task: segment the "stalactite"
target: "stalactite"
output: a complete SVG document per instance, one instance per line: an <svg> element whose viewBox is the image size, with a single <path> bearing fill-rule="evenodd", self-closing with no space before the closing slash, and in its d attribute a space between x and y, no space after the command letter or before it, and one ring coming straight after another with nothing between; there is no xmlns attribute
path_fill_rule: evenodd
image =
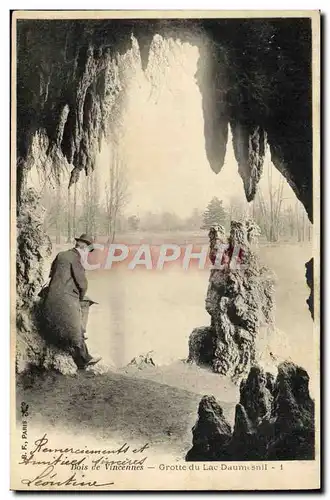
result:
<svg viewBox="0 0 330 500"><path fill-rule="evenodd" d="M238 171L243 181L245 193L247 200L251 202L254 198L256 193L257 185L261 177L266 147L266 135L264 130L257 125L251 126L241 124L232 120L231 123L231 128L233 139L234 152L238 165Z"/></svg>
<svg viewBox="0 0 330 500"><path fill-rule="evenodd" d="M252 201L261 172L266 133L275 166L283 173L312 218L312 160L311 121L310 42L310 19L258 20L195 19L159 20L49 21L18 21L18 129L17 133L18 157L26 160L32 136L36 130L46 129L50 142L50 152L57 146L62 135L61 149L68 162L78 168L84 168L89 157L93 166L94 145L82 140L86 128L83 117L86 98L93 101L93 112L99 115L97 126L95 120L88 120L87 127L98 135L97 128L103 129L108 105L104 102L112 96L106 95L110 78L115 96L117 83L114 73L109 70L117 54L124 54L131 45L131 37L134 33L139 42L142 67L146 69L151 44L155 34L196 44L201 54L197 76L202 95L206 151L212 170L219 172L224 162L229 121L233 131L233 140L247 199Z"/></svg>
<svg viewBox="0 0 330 500"><path fill-rule="evenodd" d="M212 45L204 45L200 50L200 55L198 63L198 69L196 77L198 82L202 97L202 104L204 120L204 126L205 148L208 160L212 169L215 173L219 173L224 164L225 157L228 138L229 111L226 97L228 85L228 69L225 60L225 50L221 47L215 47Z"/></svg>

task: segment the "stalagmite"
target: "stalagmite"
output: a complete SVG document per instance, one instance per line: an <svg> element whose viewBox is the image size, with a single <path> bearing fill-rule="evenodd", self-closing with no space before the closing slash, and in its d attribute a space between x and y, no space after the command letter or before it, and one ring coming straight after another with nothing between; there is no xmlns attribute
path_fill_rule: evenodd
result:
<svg viewBox="0 0 330 500"><path fill-rule="evenodd" d="M213 396L204 396L200 403L198 411L198 419L192 430L193 436L193 445L186 455L186 461L219 461L230 460L234 461L255 460L313 460L315 455L314 402L309 395L309 376L304 369L290 362L284 362L278 366L278 373L273 385L268 383L269 375L257 366L252 367L246 380L241 382L240 393L240 402L236 405L235 422L233 432L224 417L222 409Z"/></svg>
<svg viewBox="0 0 330 500"><path fill-rule="evenodd" d="M272 324L274 280L270 270L261 265L251 246L257 227L250 221L240 222L232 221L228 242L223 231L213 228L209 231L210 243L210 258L215 267L210 272L209 284L206 300L206 309L211 317L211 326L193 330L189 340L189 361L211 366L215 372L229 376L235 381L239 381L241 377L249 372L250 368L263 353L257 353L257 341L261 327Z"/></svg>

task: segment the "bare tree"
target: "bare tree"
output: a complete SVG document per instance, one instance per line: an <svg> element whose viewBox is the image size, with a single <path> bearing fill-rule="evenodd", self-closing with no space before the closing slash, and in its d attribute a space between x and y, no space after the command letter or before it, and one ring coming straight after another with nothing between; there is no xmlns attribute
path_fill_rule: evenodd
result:
<svg viewBox="0 0 330 500"><path fill-rule="evenodd" d="M71 209L72 211L71 204L71 192L69 188L68 187L67 198L68 207L67 218L67 243L70 243L72 239L72 220Z"/></svg>
<svg viewBox="0 0 330 500"><path fill-rule="evenodd" d="M76 235L77 217L77 183L75 183L73 187L73 202L72 221L72 229L74 237Z"/></svg>
<svg viewBox="0 0 330 500"><path fill-rule="evenodd" d="M67 211L67 243L72 242L72 238L76 236L77 218L77 189L78 182L76 182L68 188L67 197L68 210Z"/></svg>
<svg viewBox="0 0 330 500"><path fill-rule="evenodd" d="M241 197L236 196L232 196L229 201L228 210L228 218L230 223L233 220L240 220L245 218L248 216L250 216L248 208L244 202ZM254 218L253 213L252 216Z"/></svg>
<svg viewBox="0 0 330 500"><path fill-rule="evenodd" d="M61 228L62 216L61 218L62 210L62 197L61 188L59 184L56 184L55 195L55 209L56 213L55 218L55 228L56 232L55 234L56 240L56 244L60 244L61 242Z"/></svg>
<svg viewBox="0 0 330 500"><path fill-rule="evenodd" d="M253 207L254 217L269 241L274 242L278 241L280 228L281 214L283 201L284 177L280 176L278 183L274 186L273 179L273 168L269 161L267 171L267 196L264 195L260 188L258 188L256 200Z"/></svg>
<svg viewBox="0 0 330 500"><path fill-rule="evenodd" d="M301 204L298 200L296 200L295 207L295 211L294 215L296 227L297 239L298 242L311 241L312 233L312 226L308 218L305 210Z"/></svg>
<svg viewBox="0 0 330 500"><path fill-rule="evenodd" d="M41 202L45 210L44 225L44 229L50 236L55 238L56 244L60 244L62 234L65 234L65 227L67 216L68 205L66 201L63 184L58 182L48 184L44 184L40 192L41 198Z"/></svg>
<svg viewBox="0 0 330 500"><path fill-rule="evenodd" d="M122 209L128 201L128 188L126 164L121 157L118 147L114 146L111 152L111 160L109 164L109 180L106 184L105 189L105 204L107 220L107 232L108 242L111 243L114 241L118 222L118 217Z"/></svg>
<svg viewBox="0 0 330 500"><path fill-rule="evenodd" d="M83 231L88 234L92 235L94 239L96 238L98 227L97 219L99 210L99 188L97 171L95 170L85 178L83 185L82 200L82 219Z"/></svg>

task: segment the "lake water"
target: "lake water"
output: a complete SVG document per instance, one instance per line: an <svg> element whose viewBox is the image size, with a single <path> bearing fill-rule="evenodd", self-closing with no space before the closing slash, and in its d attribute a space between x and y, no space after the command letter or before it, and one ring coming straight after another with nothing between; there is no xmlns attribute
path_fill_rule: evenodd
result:
<svg viewBox="0 0 330 500"><path fill-rule="evenodd" d="M195 268L184 270L180 264L174 264L161 270L147 270L140 266L131 271L125 266L89 271L87 273L89 283L88 296L99 303L91 307L87 330L88 338L87 342L91 353L101 355L106 362L118 368L127 364L136 356L152 351L157 364L167 364L179 359L188 357L188 337L195 327L209 325L210 319L205 309L205 300L208 284L209 270ZM282 347L280 336L277 345L279 356L290 357L294 361L306 368L311 374L317 358L316 343L313 337L313 323L305 302L309 293L305 280L305 262L311 257L311 248L307 245L288 245L260 247L260 259L276 272L277 277L276 294L276 325L285 341Z"/></svg>
<svg viewBox="0 0 330 500"><path fill-rule="evenodd" d="M100 304L90 307L88 331L91 351L100 353L106 361L112 362L117 368L126 364L134 357L153 350L158 363L167 363L187 356L188 339L191 332L196 326L209 325L209 316L205 310L204 305L208 282L208 271L184 271L179 267L175 269L158 271L148 271L139 269L129 270L122 268L88 272L89 288L88 295Z"/></svg>

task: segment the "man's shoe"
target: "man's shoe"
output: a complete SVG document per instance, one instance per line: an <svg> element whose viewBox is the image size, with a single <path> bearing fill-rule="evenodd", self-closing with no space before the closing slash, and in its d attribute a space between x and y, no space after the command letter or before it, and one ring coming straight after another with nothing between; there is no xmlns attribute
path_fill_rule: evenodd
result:
<svg viewBox="0 0 330 500"><path fill-rule="evenodd" d="M94 357L90 360L89 360L86 366L89 366L97 364L102 358L100 357Z"/></svg>

